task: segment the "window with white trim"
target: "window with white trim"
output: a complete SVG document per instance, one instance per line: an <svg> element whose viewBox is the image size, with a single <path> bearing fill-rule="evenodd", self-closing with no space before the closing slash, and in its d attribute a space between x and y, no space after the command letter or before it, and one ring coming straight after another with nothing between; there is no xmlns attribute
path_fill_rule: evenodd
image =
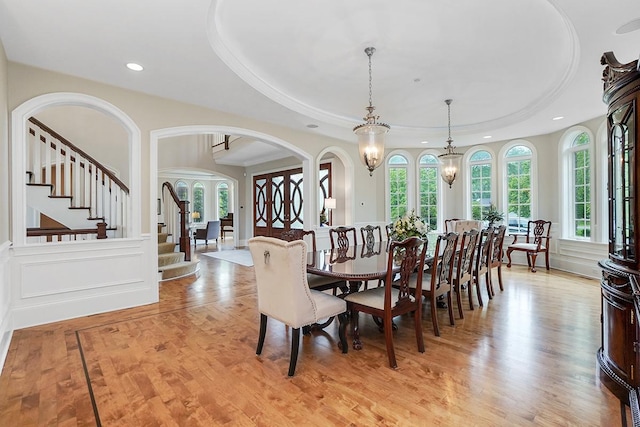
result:
<svg viewBox="0 0 640 427"><path fill-rule="evenodd" d="M205 188L203 184L199 182L195 182L193 185L193 204L191 208L193 222L198 223L202 223L205 219Z"/></svg>
<svg viewBox="0 0 640 427"><path fill-rule="evenodd" d="M531 175L532 157L532 152L530 148L523 145L515 145L508 150L505 154L505 175L506 197L506 210L507 214L505 219L509 228L507 232L514 233L526 231L528 222L531 218L532 206L532 179Z"/></svg>
<svg viewBox="0 0 640 427"><path fill-rule="evenodd" d="M571 204L570 209L571 215L570 219L571 225L569 232L569 237L581 239L584 238L589 239L591 235L591 142L589 136L586 132L581 132L573 138L567 150L571 172L570 184L572 188L570 195Z"/></svg>
<svg viewBox="0 0 640 427"><path fill-rule="evenodd" d="M408 212L408 161L403 155L392 155L388 161L388 170L389 178L388 182L389 188L389 201L390 217L392 221L404 215Z"/></svg>
<svg viewBox="0 0 640 427"><path fill-rule="evenodd" d="M472 219L477 220L482 220L486 212L494 202L492 198L492 167L493 159L491 154L485 150L481 150L474 153L469 159L468 165L470 181L470 202Z"/></svg>
<svg viewBox="0 0 640 427"><path fill-rule="evenodd" d="M223 183L218 184L217 189L218 211L218 218L223 218L227 216L229 211L229 185L225 182L221 182Z"/></svg>
<svg viewBox="0 0 640 427"><path fill-rule="evenodd" d="M431 230L438 230L438 218L439 182L439 162L435 155L430 154L426 154L420 157L419 164L419 216L429 225Z"/></svg>

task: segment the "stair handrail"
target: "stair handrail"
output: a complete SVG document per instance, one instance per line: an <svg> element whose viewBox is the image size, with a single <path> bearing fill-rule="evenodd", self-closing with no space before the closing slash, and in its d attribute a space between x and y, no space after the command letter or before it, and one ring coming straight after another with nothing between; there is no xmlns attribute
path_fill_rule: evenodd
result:
<svg viewBox="0 0 640 427"><path fill-rule="evenodd" d="M86 159L92 164L96 166L103 174L107 176L127 194L129 194L129 188L108 169L95 159L49 127L34 117L31 117L27 120L29 121L51 135L53 137L59 140L62 144L67 146L74 151ZM29 133L35 137L35 132L31 129L29 129ZM41 136L41 141L47 143L46 138ZM51 142L51 148L56 149L55 143ZM75 157L70 158L75 162ZM85 167L81 163L80 167ZM63 154L64 150L62 150Z"/></svg>
<svg viewBox="0 0 640 427"><path fill-rule="evenodd" d="M180 219L180 231L179 242L180 252L185 253L185 261L191 261L190 250L190 239L187 224L187 219L190 212L188 209L189 201L184 200L180 200L171 183L166 181L162 184L162 188L163 202L164 200L164 188L167 188L172 198L178 207Z"/></svg>

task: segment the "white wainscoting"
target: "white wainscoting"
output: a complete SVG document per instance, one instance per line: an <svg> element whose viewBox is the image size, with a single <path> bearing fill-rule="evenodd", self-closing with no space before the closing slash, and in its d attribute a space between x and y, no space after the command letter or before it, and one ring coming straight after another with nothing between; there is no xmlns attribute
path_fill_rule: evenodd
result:
<svg viewBox="0 0 640 427"><path fill-rule="evenodd" d="M157 259L156 246L150 244L149 234L137 239L114 239L57 243L53 244L29 245L13 248L10 259L11 269L11 302L12 328L16 329L152 303L158 302Z"/></svg>
<svg viewBox="0 0 640 427"><path fill-rule="evenodd" d="M9 274L9 264L11 241L0 243L0 367L4 366L4 364L8 351L13 331L11 313L11 300Z"/></svg>

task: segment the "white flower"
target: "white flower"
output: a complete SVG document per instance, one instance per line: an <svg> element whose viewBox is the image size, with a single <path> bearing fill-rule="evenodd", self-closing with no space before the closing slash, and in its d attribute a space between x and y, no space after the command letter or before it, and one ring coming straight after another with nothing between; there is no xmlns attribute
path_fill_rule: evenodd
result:
<svg viewBox="0 0 640 427"><path fill-rule="evenodd" d="M430 228L421 218L416 215L413 209L409 214L397 219L392 225L391 234L392 238L396 240L403 240L409 237L417 237L424 238L430 232Z"/></svg>

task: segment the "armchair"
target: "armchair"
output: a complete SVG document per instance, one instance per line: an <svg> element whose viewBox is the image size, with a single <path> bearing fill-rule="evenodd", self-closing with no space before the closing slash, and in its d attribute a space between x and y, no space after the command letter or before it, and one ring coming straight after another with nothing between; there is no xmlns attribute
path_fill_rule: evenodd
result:
<svg viewBox="0 0 640 427"><path fill-rule="evenodd" d="M202 229L195 229L194 236L193 235L194 242L194 246L196 246L198 240L205 240L205 245L208 246L208 240L215 240L217 246L220 230L220 223L219 219L214 221L208 221L206 228Z"/></svg>
<svg viewBox="0 0 640 427"><path fill-rule="evenodd" d="M528 265L532 273L536 272L535 264L537 255L541 253L545 254L546 269L549 270L549 253L548 249L550 237L550 229L552 222L544 220L528 220L527 235L517 234L512 234L514 241L507 247L508 268L511 268L511 254L514 250L526 252L527 260ZM524 237L524 241L518 242L518 237Z"/></svg>
<svg viewBox="0 0 640 427"><path fill-rule="evenodd" d="M301 328L315 324L322 319L338 316L340 323L339 329L340 345L343 353L347 353L348 349L345 332L347 322L346 303L343 299L309 288L307 281L306 267L307 259L307 244L300 240L288 242L275 238L260 236L249 240L248 244L254 262L258 299L258 309L260 313L260 330L256 353L260 355L264 344L268 317L272 317L292 328L291 352L288 375L294 376L298 355Z"/></svg>

